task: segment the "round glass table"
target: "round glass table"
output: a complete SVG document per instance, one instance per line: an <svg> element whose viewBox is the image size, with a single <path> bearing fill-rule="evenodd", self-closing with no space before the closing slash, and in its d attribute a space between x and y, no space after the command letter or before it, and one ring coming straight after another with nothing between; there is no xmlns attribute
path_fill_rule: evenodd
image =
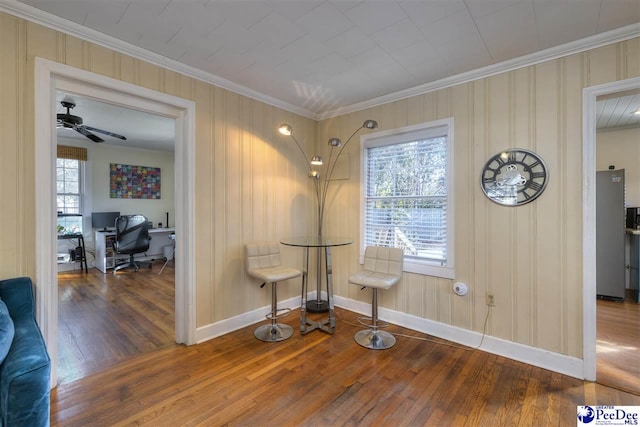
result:
<svg viewBox="0 0 640 427"><path fill-rule="evenodd" d="M299 236L282 239L280 243L284 245L304 248L304 262L301 309L300 324L301 333L304 334L316 329L320 329L331 334L335 331L335 320L333 298L331 251L331 247L344 246L354 243L352 239L347 237L323 236ZM309 263L309 248L318 248L317 252L316 285L316 300L307 300L307 295ZM327 301L321 299L322 265L322 252L324 252L325 258L324 264L326 277L327 295ZM318 322L312 321L306 318L307 311L314 313L330 312L328 318Z"/></svg>

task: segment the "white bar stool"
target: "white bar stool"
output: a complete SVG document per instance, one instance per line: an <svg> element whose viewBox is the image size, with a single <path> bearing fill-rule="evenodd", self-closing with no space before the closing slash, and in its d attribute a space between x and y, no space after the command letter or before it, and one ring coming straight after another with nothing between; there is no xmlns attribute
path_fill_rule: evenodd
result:
<svg viewBox="0 0 640 427"><path fill-rule="evenodd" d="M399 248L393 248L374 246L367 246L365 252L363 270L349 277L349 282L364 287L372 288L372 309L371 324L371 328L357 332L354 338L359 345L373 350L387 349L395 345L396 339L392 334L379 330L378 320L378 289L388 289L398 283L402 279L403 263L403 250Z"/></svg>
<svg viewBox="0 0 640 427"><path fill-rule="evenodd" d="M288 325L277 323L277 320L290 314L291 309L287 308L281 309L277 309L277 282L297 277L302 274L299 270L281 265L279 247L278 242L268 242L264 243L250 243L245 246L246 263L247 271L250 276L263 281L261 288L270 283L272 287L272 295L271 312L265 316L271 322L257 328L254 333L257 339L268 342L275 342L284 340L290 338L293 333L293 329Z"/></svg>

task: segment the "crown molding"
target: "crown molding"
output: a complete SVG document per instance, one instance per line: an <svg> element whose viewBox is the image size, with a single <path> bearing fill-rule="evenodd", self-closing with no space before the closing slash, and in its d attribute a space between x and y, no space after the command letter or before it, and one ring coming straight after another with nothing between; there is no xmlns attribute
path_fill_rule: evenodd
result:
<svg viewBox="0 0 640 427"><path fill-rule="evenodd" d="M307 109L293 105L207 72L195 68L75 23L14 0L0 0L0 11L70 35L190 77L314 120L323 120L446 88L570 55L640 36L640 22L591 36L572 42L448 77L439 80L321 113L316 113Z"/></svg>
<svg viewBox="0 0 640 427"><path fill-rule="evenodd" d="M311 111L288 103L235 83L211 73L206 72L115 38L111 36L97 31L17 1L18 0L0 0L0 12L5 12L12 15L49 28L133 57L187 76L228 90L282 109L314 120L318 120L318 115Z"/></svg>
<svg viewBox="0 0 640 427"><path fill-rule="evenodd" d="M640 36L640 22L622 27L544 50L480 68L448 77L439 80L389 94L358 103L332 110L324 113L318 114L319 120L326 119L400 100L488 77L578 53Z"/></svg>

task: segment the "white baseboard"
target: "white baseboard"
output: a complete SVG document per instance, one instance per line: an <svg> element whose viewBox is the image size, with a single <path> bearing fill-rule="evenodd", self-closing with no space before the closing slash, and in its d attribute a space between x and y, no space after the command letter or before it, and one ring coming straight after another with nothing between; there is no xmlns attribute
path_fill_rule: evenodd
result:
<svg viewBox="0 0 640 427"><path fill-rule="evenodd" d="M269 313L271 309L269 305L230 318L201 327L196 329L196 343L200 343L262 321L266 321L265 315ZM300 295L286 300L278 301L278 308L289 308L293 310L299 309L300 305ZM315 298L315 291L312 296L308 299Z"/></svg>
<svg viewBox="0 0 640 427"><path fill-rule="evenodd" d="M475 348L482 342L480 350L580 379L584 379L584 361L578 358L565 355L487 335L483 341L481 333L380 307L378 313L381 320L410 329L470 347ZM264 315L270 311L270 305L196 329L196 339L198 343L214 338L264 320ZM371 304L336 296L334 302L337 307L365 315L371 315ZM296 297L279 302L277 306L295 309L299 308L300 298ZM308 299L315 299L315 292L309 295Z"/></svg>
<svg viewBox="0 0 640 427"><path fill-rule="evenodd" d="M483 341L481 333L392 310L379 306L378 314L380 319L390 323L470 347L475 348L482 342L480 350L539 367L580 379L584 379L583 368L583 360L578 358L565 355L487 335ZM336 306L358 313L371 316L371 304L336 296L335 301Z"/></svg>
<svg viewBox="0 0 640 427"><path fill-rule="evenodd" d="M77 270L82 270L80 266L80 262L79 261L77 262L68 262L58 263L57 266L57 271L60 272L65 272Z"/></svg>

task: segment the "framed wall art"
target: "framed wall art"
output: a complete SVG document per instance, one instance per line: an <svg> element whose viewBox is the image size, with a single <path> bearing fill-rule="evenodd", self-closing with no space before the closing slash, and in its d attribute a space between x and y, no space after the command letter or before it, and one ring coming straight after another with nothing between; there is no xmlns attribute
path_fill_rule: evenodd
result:
<svg viewBox="0 0 640 427"><path fill-rule="evenodd" d="M129 165L114 163L110 163L110 198L131 199L161 199L161 169L156 167Z"/></svg>

